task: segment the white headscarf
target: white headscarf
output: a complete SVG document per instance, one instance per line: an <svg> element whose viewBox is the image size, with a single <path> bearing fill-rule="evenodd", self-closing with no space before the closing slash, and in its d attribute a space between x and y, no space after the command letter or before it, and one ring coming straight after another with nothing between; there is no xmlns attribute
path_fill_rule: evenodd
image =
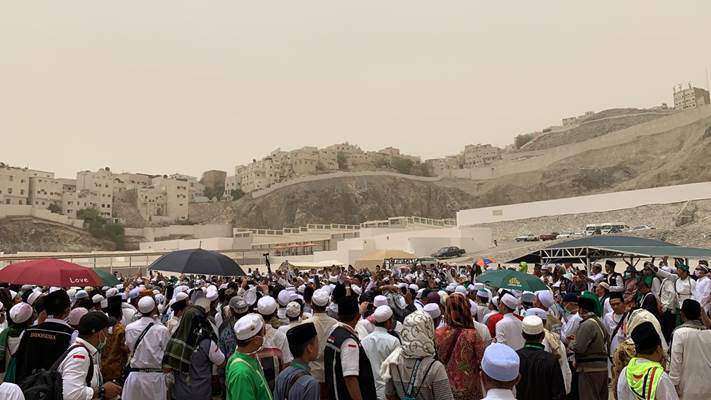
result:
<svg viewBox="0 0 711 400"><path fill-rule="evenodd" d="M390 370L392 365L403 365L405 359L418 359L433 356L435 355L434 330L434 322L430 315L423 311L419 310L410 314L404 319L402 329L399 334L401 339L401 346L392 352L382 363L380 373L381 377L385 380L390 377Z"/></svg>

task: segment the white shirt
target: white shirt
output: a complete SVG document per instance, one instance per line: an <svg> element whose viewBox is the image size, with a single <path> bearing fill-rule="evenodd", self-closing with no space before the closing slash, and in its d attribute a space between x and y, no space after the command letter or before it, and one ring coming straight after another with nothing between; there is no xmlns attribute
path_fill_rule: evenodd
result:
<svg viewBox="0 0 711 400"><path fill-rule="evenodd" d="M362 340L374 331L375 326L366 319L361 319L357 322L355 330L360 341Z"/></svg>
<svg viewBox="0 0 711 400"><path fill-rule="evenodd" d="M711 330L699 330L687 327L682 327L674 330L671 352L671 360L669 370L669 376L673 384L679 386L684 400L703 400L708 399L711 392L711 381L709 373L709 366L711 366Z"/></svg>
<svg viewBox="0 0 711 400"><path fill-rule="evenodd" d="M567 337L575 335L582 319L577 312L575 314L571 314L566 320L561 331L561 337L565 345L569 344Z"/></svg>
<svg viewBox="0 0 711 400"><path fill-rule="evenodd" d="M285 336L288 331L288 330L297 325L301 324L301 321L299 320L295 320L297 321L292 321L287 325L280 326L277 330L277 331L282 332Z"/></svg>
<svg viewBox="0 0 711 400"><path fill-rule="evenodd" d="M320 383L325 383L324 370L324 351L327 339L334 326L338 323L338 321L324 313L319 312L314 314L311 318L305 321L313 323L317 332L317 338L319 345L319 354L317 359L309 363L309 366L311 370L311 375Z"/></svg>
<svg viewBox="0 0 711 400"><path fill-rule="evenodd" d="M656 390L655 399L658 400L678 400L679 398L672 382L667 374L663 373ZM635 396L632 392L626 378L626 372L627 366L620 372L620 378L617 385L617 400L636 400ZM649 361L647 359L639 358L637 363Z"/></svg>
<svg viewBox="0 0 711 400"><path fill-rule="evenodd" d="M696 285L695 290L693 294L693 298L701 304L704 304L704 300L711 295L711 280L708 276L704 276L704 277L696 281ZM710 306L707 305L703 308L708 311Z"/></svg>
<svg viewBox="0 0 711 400"><path fill-rule="evenodd" d="M290 363L293 359L289 348L287 339L285 334L275 329L270 325L266 323L265 328L264 348L271 348L280 350L282 354L282 363L286 364Z"/></svg>
<svg viewBox="0 0 711 400"><path fill-rule="evenodd" d="M0 383L0 399L7 400L26 400L21 390L17 385L10 383Z"/></svg>
<svg viewBox="0 0 711 400"><path fill-rule="evenodd" d="M131 367L136 368L161 368L164 352L170 337L168 329L152 318L148 317L142 317L141 319L128 325L125 332L126 342L130 352L133 352L138 338L150 322L154 324L141 340L139 347L130 361Z"/></svg>
<svg viewBox="0 0 711 400"><path fill-rule="evenodd" d="M607 329L609 334L612 335L615 329L618 325L624 315L618 315L613 312L611 312L604 315L603 322ZM620 326L615 335L611 340L610 350L610 354L613 355L616 349L625 339L623 331L622 326Z"/></svg>
<svg viewBox="0 0 711 400"><path fill-rule="evenodd" d="M349 376L359 376L359 358L360 356L358 343L353 338L348 338L342 343L340 351L342 371L344 377ZM334 326L332 330L339 326L341 326L355 334L355 331L349 326L345 324L339 323Z"/></svg>
<svg viewBox="0 0 711 400"><path fill-rule="evenodd" d="M389 334L385 328L376 326L373 332L369 334L366 338L360 342L370 362L375 380L375 384L378 400L385 400L385 383L380 375L380 368L383 361L395 350L400 346L400 341L395 337Z"/></svg>
<svg viewBox="0 0 711 400"><path fill-rule="evenodd" d="M522 322L512 313L506 313L503 317L496 325L496 339L497 343L505 344L507 345L516 351L520 349L525 345L525 341L522 336Z"/></svg>
<svg viewBox="0 0 711 400"><path fill-rule="evenodd" d="M691 297L695 290L696 282L687 275L687 278L682 280L677 274L671 273L660 269L657 272L657 277L669 279L674 282L670 289L676 294L676 308L681 308L683 301ZM661 289L662 292L665 289Z"/></svg>
<svg viewBox="0 0 711 400"><path fill-rule="evenodd" d="M93 396L95 390L98 390L101 382L100 371L100 354L94 346L78 337L75 344L80 344L86 347L77 347L71 350L60 364L57 371L62 375L62 387L64 400L90 400ZM91 381L91 388L86 385L86 379L93 359L93 375Z"/></svg>
<svg viewBox="0 0 711 400"><path fill-rule="evenodd" d="M504 389L491 389L486 392L486 396L481 400L516 400L512 390Z"/></svg>

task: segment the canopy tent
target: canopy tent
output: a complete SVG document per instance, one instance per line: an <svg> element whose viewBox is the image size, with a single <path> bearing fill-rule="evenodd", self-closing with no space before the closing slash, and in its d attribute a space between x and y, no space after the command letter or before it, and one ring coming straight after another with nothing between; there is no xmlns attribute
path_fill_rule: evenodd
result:
<svg viewBox="0 0 711 400"><path fill-rule="evenodd" d="M583 263L587 265L592 261L609 258L626 258L661 257L668 256L672 258L706 258L711 257L711 249L696 248L680 246L659 240L649 239L627 236L603 235L595 235L589 237L561 242L535 251L507 262L508 263L518 263L524 261L530 263Z"/></svg>
<svg viewBox="0 0 711 400"><path fill-rule="evenodd" d="M400 250L377 250L355 261L355 268L365 268L372 269L379 265L383 266L386 260L412 260L418 258L415 254Z"/></svg>

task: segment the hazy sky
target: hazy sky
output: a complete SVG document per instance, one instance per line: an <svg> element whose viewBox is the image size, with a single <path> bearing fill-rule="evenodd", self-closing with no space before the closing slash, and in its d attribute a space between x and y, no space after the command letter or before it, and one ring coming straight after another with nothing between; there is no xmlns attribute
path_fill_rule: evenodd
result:
<svg viewBox="0 0 711 400"><path fill-rule="evenodd" d="M430 158L456 153L469 143L511 144L513 136L560 123L561 117L616 107L645 107L672 102L672 85L688 81L706 87L706 67L711 68L711 2L598 1L594 2L548 1L284 1L22 1L0 0L0 162L57 172L62 177L73 177L77 170L109 166L115 171L198 174L207 169L233 170L234 165L261 157L278 147L286 150L308 145L323 146L348 140L370 151L393 145L408 153Z"/></svg>

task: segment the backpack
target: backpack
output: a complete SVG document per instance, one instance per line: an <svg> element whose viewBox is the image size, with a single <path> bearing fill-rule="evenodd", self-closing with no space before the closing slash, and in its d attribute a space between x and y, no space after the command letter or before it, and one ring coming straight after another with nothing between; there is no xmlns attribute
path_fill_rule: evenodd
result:
<svg viewBox="0 0 711 400"><path fill-rule="evenodd" d="M65 359L70 351L78 347L86 347L80 344L76 344L69 347L55 362L48 370L40 370L25 378L19 385L26 400L63 400L63 388L62 375L57 371L60 365ZM89 353L90 367L86 379L87 386L91 386L91 381L93 377L94 368L93 359Z"/></svg>

